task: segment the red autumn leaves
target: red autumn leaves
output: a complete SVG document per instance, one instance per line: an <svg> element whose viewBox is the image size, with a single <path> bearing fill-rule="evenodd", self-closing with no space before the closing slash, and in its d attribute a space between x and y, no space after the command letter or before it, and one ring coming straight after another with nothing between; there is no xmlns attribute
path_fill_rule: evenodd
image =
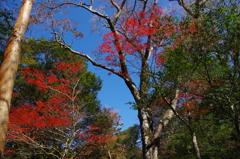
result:
<svg viewBox="0 0 240 159"><path fill-rule="evenodd" d="M106 126L98 124L101 120L97 120L96 123L90 123L81 128L76 129L76 125L86 118L88 118L82 110L85 103L81 103L80 99L78 99L78 93L80 93L84 87L78 85L81 80L81 74L84 74L85 69L81 60L77 62L66 63L64 62L55 62L53 70L44 71L27 67L21 71L20 71L26 82L27 83L33 86L37 86L37 91L40 91L47 95L47 98L33 102L35 104L25 103L11 108L8 139L33 144L42 139L42 134L51 132L53 128L56 128L55 133L61 134L65 134L71 129L75 129L74 136L93 148L98 148L105 145L116 131L112 128L119 120L118 116L109 109L104 108L101 115L109 120L105 121ZM5 153L11 153L19 150L6 150ZM16 92L13 96L17 97ZM33 91L28 93L34 93ZM103 129L107 129L104 132Z"/></svg>

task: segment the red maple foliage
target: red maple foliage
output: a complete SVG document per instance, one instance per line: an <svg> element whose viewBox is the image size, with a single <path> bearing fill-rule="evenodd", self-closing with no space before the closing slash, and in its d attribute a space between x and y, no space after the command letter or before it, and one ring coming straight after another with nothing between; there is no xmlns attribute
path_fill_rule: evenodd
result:
<svg viewBox="0 0 240 159"><path fill-rule="evenodd" d="M14 141L20 141L41 149L45 148L49 149L49 145L42 146L37 142L47 140L47 136L50 132L54 132L54 138L58 135L62 136L67 134L62 146L69 147L67 148L74 147L73 142L67 142L71 139L77 138L85 143L83 147L90 146L93 148L98 148L107 143L112 136L117 130L112 129L119 121L117 114L112 112L110 109L107 109L99 115L108 120L105 121L105 125L98 123L101 120L96 121L97 123L90 123L84 127L76 128L80 121L88 117L81 110L81 106L84 105L78 98L80 92L82 91L83 87L77 87L81 79L81 74L84 74L85 69L84 68L81 60L79 61L70 63L60 62L56 62L53 70L43 71L27 67L23 70L21 72L28 84L36 85L38 90L43 92L49 97L45 100L41 100L37 101L33 104L24 103L11 109L8 139ZM20 149L6 149L5 153L12 153L17 151ZM67 133L69 129L75 130L73 132ZM106 128L106 132L102 130ZM67 137L69 135L69 140ZM46 133L46 135L42 135Z"/></svg>
<svg viewBox="0 0 240 159"><path fill-rule="evenodd" d="M152 54L150 60L154 62L157 66L161 66L165 60L165 58L161 56L164 47L169 36L170 36L176 32L176 27L172 20L172 16L164 14L163 13L160 7L154 7L154 11L141 11L125 19L120 22L119 31L118 33L112 32L107 33L103 37L103 43L100 45L98 47L96 56L105 64L114 68L113 70L118 72L120 70L121 58L127 59L128 64L133 67L132 73L136 72L136 68L140 68L140 62L138 63L140 57L145 53L143 52L152 51ZM122 72L123 78L126 73Z"/></svg>

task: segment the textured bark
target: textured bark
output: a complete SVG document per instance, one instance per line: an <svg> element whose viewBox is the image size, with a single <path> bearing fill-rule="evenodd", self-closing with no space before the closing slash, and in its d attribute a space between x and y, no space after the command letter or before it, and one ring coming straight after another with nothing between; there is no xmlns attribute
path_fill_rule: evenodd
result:
<svg viewBox="0 0 240 159"><path fill-rule="evenodd" d="M14 83L15 78L18 66L20 53L21 40L23 37L25 33L28 23L30 15L30 11L31 11L34 0L24 0L22 3L19 14L14 27L14 30L8 42L6 49L4 53L4 58L2 64L0 68L0 158L2 158L6 137L8 125L9 117L10 105Z"/></svg>

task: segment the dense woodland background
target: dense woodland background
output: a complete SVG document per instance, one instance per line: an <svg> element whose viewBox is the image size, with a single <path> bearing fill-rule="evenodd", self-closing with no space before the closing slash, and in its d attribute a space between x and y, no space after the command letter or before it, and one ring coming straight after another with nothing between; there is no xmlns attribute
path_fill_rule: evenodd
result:
<svg viewBox="0 0 240 159"><path fill-rule="evenodd" d="M5 145L4 158L65 159L88 159L92 158L127 159L136 159L140 158L153 159L161 158L182 159L196 158L233 159L239 158L240 152L240 39L240 10L238 1L225 0L207 1L178 1L182 9L165 12L158 6L157 1L152 2L144 1L101 1L96 4L109 9L110 16L100 10L94 10L93 2L88 4L66 1L54 1L36 1L28 30L41 25L49 26L49 30L54 33L55 38L41 37L43 38L29 37L24 38L21 45L21 57L13 91L7 140ZM123 131L121 129L121 118L113 108L103 108L97 95L103 85L99 75L87 71L89 60L92 65L108 70L110 74L116 75L123 79L131 92L135 100L131 107L137 111L140 125L134 125ZM76 30L70 18L52 19L50 15L54 15L60 12L64 13L69 7L78 7L87 10L95 15L95 25L94 29L105 28L110 30L103 37L103 42L95 51L97 60L93 61L87 54L78 52L65 43L63 34L68 31L78 38L84 36L84 30ZM7 44L7 40L11 35L17 12L10 10L19 7L18 3L4 0L0 12L0 47L1 59L3 59L3 53ZM140 84L134 83L131 79L132 75L139 77ZM8 9L5 4L12 4Z"/></svg>

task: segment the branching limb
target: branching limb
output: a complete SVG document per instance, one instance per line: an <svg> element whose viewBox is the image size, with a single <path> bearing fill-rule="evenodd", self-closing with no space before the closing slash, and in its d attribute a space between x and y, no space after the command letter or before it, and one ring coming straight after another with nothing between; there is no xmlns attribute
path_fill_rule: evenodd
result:
<svg viewBox="0 0 240 159"><path fill-rule="evenodd" d="M91 5L84 3L80 2L79 4L71 2L65 2L57 5L53 7L47 6L45 5L43 6L49 9L56 9L61 7L65 5L70 5L83 8L98 16L99 16L105 19L110 19L108 16L101 13L93 9L92 10L93 1L91 1Z"/></svg>
<svg viewBox="0 0 240 159"><path fill-rule="evenodd" d="M173 108L171 104L166 98L163 98L165 102L169 105L170 108L177 117L189 128L190 128L190 127L186 120L179 115L176 110L175 108L174 110L174 106Z"/></svg>
<svg viewBox="0 0 240 159"><path fill-rule="evenodd" d="M177 106L178 97L179 91L178 87L175 91L175 94L173 100L169 103L170 102L166 102L170 104L170 108L166 111L162 119L160 120L158 125L155 131L154 136L156 138L162 135L160 134L162 133L164 128L169 122L173 117L174 111L173 113L172 109L175 110Z"/></svg>
<svg viewBox="0 0 240 159"><path fill-rule="evenodd" d="M89 56L85 54L79 52L75 50L74 50L67 45L68 44L63 43L56 32L53 32L54 35L55 33L55 38L56 40L59 44L61 46L68 50L72 53L76 54L87 59L89 61L95 66L99 67L111 72L116 75L122 78L123 78L123 75L120 73L116 71L115 71L111 68L104 65L100 64L96 62Z"/></svg>
<svg viewBox="0 0 240 159"><path fill-rule="evenodd" d="M119 17L126 2L126 0L123 0L120 7L113 1L115 0L110 0L110 1L112 4L117 10L117 14L115 15L114 22L116 23L119 18Z"/></svg>

